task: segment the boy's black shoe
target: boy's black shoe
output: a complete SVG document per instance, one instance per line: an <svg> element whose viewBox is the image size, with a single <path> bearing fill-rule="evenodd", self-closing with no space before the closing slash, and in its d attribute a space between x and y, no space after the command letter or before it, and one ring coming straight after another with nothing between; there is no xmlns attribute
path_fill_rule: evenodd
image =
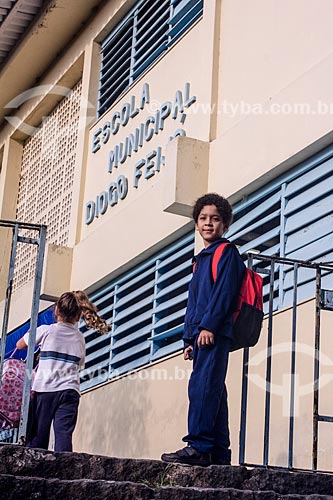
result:
<svg viewBox="0 0 333 500"><path fill-rule="evenodd" d="M230 459L217 457L216 458L213 454L212 459L212 465L231 465L231 463Z"/></svg>
<svg viewBox="0 0 333 500"><path fill-rule="evenodd" d="M199 466L208 466L212 463L210 454L197 451L191 446L187 446L183 448L172 453L166 453L162 454L161 459L163 461L171 463L176 463L192 465Z"/></svg>

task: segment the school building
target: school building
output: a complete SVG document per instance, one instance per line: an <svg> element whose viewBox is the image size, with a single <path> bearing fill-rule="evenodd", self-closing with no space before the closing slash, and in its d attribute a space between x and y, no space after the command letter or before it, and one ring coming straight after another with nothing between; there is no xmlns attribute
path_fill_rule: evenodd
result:
<svg viewBox="0 0 333 500"><path fill-rule="evenodd" d="M333 401L333 345L331 338L333 316L329 306L332 272L324 266L321 283L316 287L317 268L298 268L296 262L333 262L333 44L331 22L332 0L249 0L8 0L0 11L0 219L48 225L40 310L45 311L63 291L83 289L113 327L108 335L100 336L82 326L87 348L86 366L82 374L82 394L73 448L77 451L125 457L159 458L162 452L178 450L186 433L187 383L192 364L182 359L182 328L194 253L203 248L190 216L192 203L205 192L217 192L227 197L234 206L234 222L227 234L247 261L249 250L264 276L265 310L272 320L265 319L260 343L250 350L244 462L271 465L288 466L292 434L293 467L309 469L312 463L314 390L319 389L319 413L328 417L318 422L318 469L333 470ZM34 252L29 245L18 244L9 326L10 333L29 319L34 272ZM233 463L238 463L241 406L243 351L231 353L227 382L229 398ZM0 306L3 311L10 249L10 234L3 228L0 232ZM261 255L291 260L276 262L255 259ZM320 369L314 375L315 347L320 354ZM318 292L326 306L318 312ZM267 380L267 358L272 359Z"/></svg>

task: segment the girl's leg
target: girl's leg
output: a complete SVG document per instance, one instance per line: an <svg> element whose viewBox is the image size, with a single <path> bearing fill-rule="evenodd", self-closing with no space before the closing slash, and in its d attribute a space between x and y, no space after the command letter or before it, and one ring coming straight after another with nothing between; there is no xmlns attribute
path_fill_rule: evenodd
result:
<svg viewBox="0 0 333 500"><path fill-rule="evenodd" d="M57 393L49 392L41 393L35 392L31 417L32 421L30 434L28 436L27 447L42 448L47 450L48 448L51 425L56 405Z"/></svg>
<svg viewBox="0 0 333 500"><path fill-rule="evenodd" d="M75 390L70 389L61 391L57 407L55 412L54 419L55 445L55 451L72 451L72 435L76 424L78 412L78 408L80 396Z"/></svg>

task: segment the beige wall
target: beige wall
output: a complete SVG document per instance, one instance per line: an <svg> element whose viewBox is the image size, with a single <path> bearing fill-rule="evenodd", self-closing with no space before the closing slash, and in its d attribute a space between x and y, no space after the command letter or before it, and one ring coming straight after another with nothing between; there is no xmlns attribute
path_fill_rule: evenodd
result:
<svg viewBox="0 0 333 500"><path fill-rule="evenodd" d="M74 448L78 451L88 451L94 453L130 457L143 457L158 458L163 450L179 446L180 439L186 430L186 419L187 403L186 396L188 371L191 365L185 362L181 356L176 356L150 367L142 369L104 386L98 390L93 390L85 394L81 398L78 423L75 431Z"/></svg>
<svg viewBox="0 0 333 500"><path fill-rule="evenodd" d="M333 94L331 82L333 63L330 19L332 4L330 0L324 0L320 2L257 0L246 2L239 0L224 0L222 4L219 77L217 140L211 144L211 166L209 178L209 188L224 192L234 200L277 175L326 145L332 143L332 130Z"/></svg>

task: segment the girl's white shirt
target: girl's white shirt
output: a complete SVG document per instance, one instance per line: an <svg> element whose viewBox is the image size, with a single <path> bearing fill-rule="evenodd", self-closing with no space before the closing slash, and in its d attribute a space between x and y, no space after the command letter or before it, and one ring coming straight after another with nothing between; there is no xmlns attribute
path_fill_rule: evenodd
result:
<svg viewBox="0 0 333 500"><path fill-rule="evenodd" d="M85 344L84 337L75 324L64 322L60 322L50 325L41 325L36 330L36 344L41 347L39 364L32 388L35 392L51 392L69 389L73 389L80 393L80 388L79 371L84 367L85 357ZM23 336L24 340L28 345L29 337L29 331Z"/></svg>

